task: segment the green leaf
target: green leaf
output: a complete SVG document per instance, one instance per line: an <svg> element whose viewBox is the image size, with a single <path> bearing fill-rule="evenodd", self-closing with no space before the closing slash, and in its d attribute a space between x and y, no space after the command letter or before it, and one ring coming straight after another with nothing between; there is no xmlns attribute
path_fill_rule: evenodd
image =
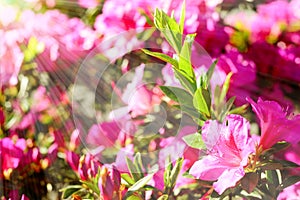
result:
<svg viewBox="0 0 300 200"><path fill-rule="evenodd" d="M169 196L165 194L161 196L157 199L160 200L168 200L169 198Z"/></svg>
<svg viewBox="0 0 300 200"><path fill-rule="evenodd" d="M171 160L170 155L169 155L166 160L166 164L165 162L166 165L164 173L164 187L166 188L164 188L166 191L167 186L171 185L170 184L170 176L172 168L172 164Z"/></svg>
<svg viewBox="0 0 300 200"><path fill-rule="evenodd" d="M194 71L192 67L191 60L191 51L192 45L194 41L196 34L188 34L185 38L185 40L179 56L179 63L178 61L179 66L179 70L183 72L183 73L186 77L195 81L195 76Z"/></svg>
<svg viewBox="0 0 300 200"><path fill-rule="evenodd" d="M157 9L156 8L154 15L154 23L156 27L157 28L162 32L166 39L172 47L173 47L177 54L179 54L181 49L182 43L182 35L180 34L180 30L179 26L174 18L169 17L164 11Z"/></svg>
<svg viewBox="0 0 300 200"><path fill-rule="evenodd" d="M235 96L234 96L230 98L226 103L222 109L221 113L220 114L220 118L219 116L220 121L223 121L226 116L233 105L234 102L236 98Z"/></svg>
<svg viewBox="0 0 300 200"><path fill-rule="evenodd" d="M279 180L278 175L276 171L277 170L267 170L266 173L266 177L269 182L276 186L280 185L279 184Z"/></svg>
<svg viewBox="0 0 300 200"><path fill-rule="evenodd" d="M137 170L133 162L127 157L126 158L126 162L131 175L133 178L135 182L139 180L142 176L138 173L138 168Z"/></svg>
<svg viewBox="0 0 300 200"><path fill-rule="evenodd" d="M174 59L162 53L157 52L153 52L146 49L142 49L142 51L146 54L162 60L163 61L164 61L171 64L176 68L178 68L178 62Z"/></svg>
<svg viewBox="0 0 300 200"><path fill-rule="evenodd" d="M87 181L80 180L80 182L86 185L86 186L97 194L100 194L100 191L98 187L98 186L97 182L98 183L97 181L96 184L92 182L87 180Z"/></svg>
<svg viewBox="0 0 300 200"><path fill-rule="evenodd" d="M219 105L221 100L220 99L221 92L221 88L218 84L215 88L214 95L214 104L217 108Z"/></svg>
<svg viewBox="0 0 300 200"><path fill-rule="evenodd" d="M259 178L259 175L257 173L253 172L249 173L246 173L244 177L242 178L241 183L242 188L250 194L255 188L257 186Z"/></svg>
<svg viewBox="0 0 300 200"><path fill-rule="evenodd" d="M237 107L229 111L229 114L240 114L238 115L244 114L247 110L248 104L244 104L244 105Z"/></svg>
<svg viewBox="0 0 300 200"><path fill-rule="evenodd" d="M284 160L279 160L278 162L282 164L284 168L293 168L300 167L300 165L299 165L296 163L290 161Z"/></svg>
<svg viewBox="0 0 300 200"><path fill-rule="evenodd" d="M180 81L181 85L192 93L194 93L196 90L197 89L196 82L195 80L191 79L184 74L179 70L175 68L174 69L174 73L176 78Z"/></svg>
<svg viewBox="0 0 300 200"><path fill-rule="evenodd" d="M184 0L182 4L181 13L180 19L179 22L179 29L181 34L183 34L184 28L185 14L186 7L185 4L186 3L185 0Z"/></svg>
<svg viewBox="0 0 300 200"><path fill-rule="evenodd" d="M198 88L195 93L194 95L193 102L195 108L206 116L210 117L210 107L208 107L208 105L206 101L208 101L207 96L207 92L204 90L206 89Z"/></svg>
<svg viewBox="0 0 300 200"><path fill-rule="evenodd" d="M130 200L143 200L143 198L138 194L133 194L129 196L125 199Z"/></svg>
<svg viewBox="0 0 300 200"><path fill-rule="evenodd" d="M145 186L152 178L154 174L155 173L151 174L150 174L139 180L133 185L129 188L128 187L128 191L137 191Z"/></svg>
<svg viewBox="0 0 300 200"><path fill-rule="evenodd" d="M268 157L269 156L273 155L275 153L283 150L288 148L290 145L290 143L283 141L279 141L281 142L278 142L275 144L269 149L264 152L264 155Z"/></svg>
<svg viewBox="0 0 300 200"><path fill-rule="evenodd" d="M207 85L209 85L209 83L212 77L214 71L217 63L218 61L219 60L215 60L210 67L206 73L207 77Z"/></svg>
<svg viewBox="0 0 300 200"><path fill-rule="evenodd" d="M186 143L189 146L193 148L200 149L205 149L205 145L203 140L201 134L197 132L197 133L187 135L183 137L183 139Z"/></svg>
<svg viewBox="0 0 300 200"><path fill-rule="evenodd" d="M183 112L191 116L198 124L199 121L198 120L202 121L206 121L208 119L205 116L200 113L193 107L193 108L183 105L179 106L181 105L177 105L173 106L176 107L182 111Z"/></svg>
<svg viewBox="0 0 300 200"><path fill-rule="evenodd" d="M175 165L172 170L170 176L170 185L171 187L169 188L173 189L174 185L175 187L176 181L177 179L181 169L183 161L183 158L178 158L175 164Z"/></svg>
<svg viewBox="0 0 300 200"><path fill-rule="evenodd" d="M160 86L161 89L166 95L167 96L174 101L179 103L179 105L174 105L174 107L176 107L187 114L193 117L198 119L205 120L206 118L194 108L193 103L193 98L191 94L187 91L185 89L177 88L179 87L165 86Z"/></svg>
<svg viewBox="0 0 300 200"><path fill-rule="evenodd" d="M60 190L62 193L62 199L66 199L71 197L72 195L73 194L80 190L81 188L82 190L82 186L80 185L72 185L68 186L64 188L61 190Z"/></svg>
<svg viewBox="0 0 300 200"><path fill-rule="evenodd" d="M193 98L191 94L187 91L183 89L177 87L167 86L160 86L160 88L163 92L167 96L174 101L178 102L178 103L187 105L188 106L193 107Z"/></svg>
<svg viewBox="0 0 300 200"><path fill-rule="evenodd" d="M274 162L266 162L268 163L263 163L260 167L261 170L270 170L283 169L283 168L282 164Z"/></svg>
<svg viewBox="0 0 300 200"><path fill-rule="evenodd" d="M229 88L230 84L230 80L233 74L231 71L229 74L227 74L225 81L223 85L222 90L220 96L220 101L223 101L225 98Z"/></svg>
<svg viewBox="0 0 300 200"><path fill-rule="evenodd" d="M121 176L121 178L125 181L130 185L132 185L136 182L130 177L130 175L126 173L122 173Z"/></svg>
<svg viewBox="0 0 300 200"><path fill-rule="evenodd" d="M291 176L289 177L284 180L283 180L282 184L279 185L276 189L279 191L281 191L286 188L294 184L295 184L300 181L300 176Z"/></svg>
<svg viewBox="0 0 300 200"><path fill-rule="evenodd" d="M141 155L139 152L137 152L134 158L134 163L135 167L138 171L139 174L143 174L143 167Z"/></svg>

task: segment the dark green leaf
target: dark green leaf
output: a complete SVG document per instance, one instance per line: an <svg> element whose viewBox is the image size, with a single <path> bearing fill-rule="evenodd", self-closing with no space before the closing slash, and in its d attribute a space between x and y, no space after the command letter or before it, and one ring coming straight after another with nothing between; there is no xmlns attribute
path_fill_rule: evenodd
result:
<svg viewBox="0 0 300 200"><path fill-rule="evenodd" d="M289 177L284 180L283 180L282 184L281 184L276 188L279 192L280 191L294 184L295 184L300 181L300 176L291 176Z"/></svg>
<svg viewBox="0 0 300 200"><path fill-rule="evenodd" d="M175 67L174 69L174 73L176 78L180 81L181 85L192 93L194 93L196 90L197 89L196 82L195 80L191 79L184 74L179 70L178 71Z"/></svg>
<svg viewBox="0 0 300 200"><path fill-rule="evenodd" d="M69 186L68 186L64 188L60 191L62 191L62 199L66 199L71 197L72 195L73 194L77 192L78 190L82 189L82 186L80 185L71 185Z"/></svg>
<svg viewBox="0 0 300 200"><path fill-rule="evenodd" d="M283 168L282 164L273 162L268 162L261 165L263 166L260 166L260 169L263 170L270 170L283 169Z"/></svg>
<svg viewBox="0 0 300 200"><path fill-rule="evenodd" d="M242 188L250 194L255 188L257 186L259 178L259 175L257 173L253 172L249 173L246 173L244 177L242 178L241 183Z"/></svg>
<svg viewBox="0 0 300 200"><path fill-rule="evenodd" d="M217 63L218 61L219 60L215 60L210 67L206 73L207 77L207 85L209 85L209 83L213 74L214 71Z"/></svg>
<svg viewBox="0 0 300 200"><path fill-rule="evenodd" d="M142 51L146 54L162 60L163 61L164 61L171 64L172 65L176 68L178 68L178 62L174 59L162 53L157 52L153 52L146 49L142 49Z"/></svg>
<svg viewBox="0 0 300 200"><path fill-rule="evenodd" d="M137 152L134 158L134 163L135 167L138 171L139 174L143 174L143 167L141 155L139 152Z"/></svg>
<svg viewBox="0 0 300 200"><path fill-rule="evenodd" d="M269 149L264 152L264 156L268 156L267 157L274 154L275 153L283 150L288 148L290 145L290 143L283 141L279 141L281 142L278 142Z"/></svg>
<svg viewBox="0 0 300 200"><path fill-rule="evenodd" d="M220 121L223 121L226 116L233 105L234 102L236 97L234 96L230 98L226 103L222 109L221 113L220 114Z"/></svg>
<svg viewBox="0 0 300 200"><path fill-rule="evenodd" d="M279 184L279 180L278 175L276 171L277 170L267 170L266 173L266 177L269 182L276 186L280 185Z"/></svg>
<svg viewBox="0 0 300 200"><path fill-rule="evenodd" d="M161 196L157 199L160 200L168 200L169 198L169 196L165 194Z"/></svg>
<svg viewBox="0 0 300 200"><path fill-rule="evenodd" d="M293 168L300 167L298 164L290 161L284 160L279 160L278 162L282 164L284 168Z"/></svg>
<svg viewBox="0 0 300 200"><path fill-rule="evenodd" d="M180 103L180 105L184 104L188 106L193 107L193 98L191 94L187 91L183 89L177 87L167 86L160 86L160 88L163 92L167 96L174 101Z"/></svg>

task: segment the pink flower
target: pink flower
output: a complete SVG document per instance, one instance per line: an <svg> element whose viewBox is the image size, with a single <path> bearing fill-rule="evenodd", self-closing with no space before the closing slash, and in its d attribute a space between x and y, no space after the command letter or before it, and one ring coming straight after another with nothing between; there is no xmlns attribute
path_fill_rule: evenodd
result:
<svg viewBox="0 0 300 200"><path fill-rule="evenodd" d="M0 28L1 26L0 33L0 64L1 68L0 73L0 87L3 85L16 85L18 81L18 74L20 69L23 62L24 55L19 46L24 40L24 36L22 24L16 22L18 12L16 8L10 6L6 6L0 5Z"/></svg>
<svg viewBox="0 0 300 200"><path fill-rule="evenodd" d="M112 166L104 166L101 168L100 177L98 181L98 186L100 190L100 196L104 199L102 200L106 200L115 199L113 198L115 194L115 192L117 196L121 195L119 193L121 182L121 176L119 171L117 170Z"/></svg>
<svg viewBox="0 0 300 200"><path fill-rule="evenodd" d="M280 200L293 200L300 199L300 182L297 183L286 188L280 193L277 199Z"/></svg>
<svg viewBox="0 0 300 200"><path fill-rule="evenodd" d="M121 148L117 154L116 158L115 163L114 163L118 170L123 173L123 172L128 173L129 173L129 170L126 161L126 157L127 157L131 160L133 160L134 154L134 146L133 144L129 144L122 148Z"/></svg>
<svg viewBox="0 0 300 200"><path fill-rule="evenodd" d="M21 147L23 147L21 148L13 142L12 139L8 138L4 138L0 140L0 144L1 162L1 172L3 172L10 169L16 169L22 161L23 157L23 148L26 148L26 146L24 147L19 144ZM2 175L2 174L0 175L1 177Z"/></svg>
<svg viewBox="0 0 300 200"><path fill-rule="evenodd" d="M98 162L94 156L88 153L88 154L82 156L79 161L78 172L82 180L86 180L92 177L95 177L98 172L98 169L101 165L102 164Z"/></svg>
<svg viewBox="0 0 300 200"><path fill-rule="evenodd" d="M8 196L8 200L18 200L16 199L25 200L30 200L26 195L22 194L20 198L19 190L15 189L10 191ZM7 200L5 199L7 198L3 197L2 196L3 200Z"/></svg>
<svg viewBox="0 0 300 200"><path fill-rule="evenodd" d="M256 67L254 63L252 61L245 59L245 57L236 50L234 49L230 49L227 53L222 55L219 59L217 65L228 75L231 71L233 74L230 81L230 87L228 93L229 96L236 96L236 99L235 104L237 105L241 105L247 103L246 98L252 91L256 91L257 89L255 85L256 75Z"/></svg>
<svg viewBox="0 0 300 200"><path fill-rule="evenodd" d="M98 0L78 0L78 4L83 7L86 8L93 8L97 7L98 4L99 6L100 1Z"/></svg>
<svg viewBox="0 0 300 200"><path fill-rule="evenodd" d="M161 92L157 88L153 88L153 90L147 88L143 83L144 65L140 65L142 66L137 67L135 71L135 75L131 83L128 84L122 95L122 100L126 105L127 103L127 112L134 118L138 116L145 115L149 113L152 109L154 105L160 104L162 95Z"/></svg>
<svg viewBox="0 0 300 200"><path fill-rule="evenodd" d="M81 180L87 180L91 178L95 177L98 172L99 167L103 166L102 165L92 154L88 153L79 157L79 155L74 152L70 151L66 151L66 158L67 162L70 166L79 176Z"/></svg>
<svg viewBox="0 0 300 200"><path fill-rule="evenodd" d="M235 186L238 181L245 175L244 169L247 165L249 155L254 152L254 145L252 145L252 141L249 136L249 130L250 126L246 119L238 115L228 115L224 122L220 123L215 120L211 120L207 121L202 128L202 136L207 148L207 156L194 163L190 170L190 174L202 180L213 181L218 180L213 185L215 190L220 194L221 194L228 188Z"/></svg>
<svg viewBox="0 0 300 200"><path fill-rule="evenodd" d="M261 130L261 138L259 144L263 149L267 149L271 147L275 144L280 141L285 141L290 143L295 144L300 141L300 135L298 134L300 130L300 115L295 116L293 117L288 115L288 114L277 102L271 101L264 101L259 98L256 104L252 99L247 99L252 106L253 111L255 112L259 119Z"/></svg>
<svg viewBox="0 0 300 200"><path fill-rule="evenodd" d="M66 151L66 160L69 165L72 169L73 170L77 172L78 171L79 159L80 159L79 155L72 151Z"/></svg>
<svg viewBox="0 0 300 200"><path fill-rule="evenodd" d="M103 122L97 125L93 125L90 129L86 140L88 144L100 146L109 147L114 145L120 134L121 130L117 122L113 121L109 121L111 122Z"/></svg>
<svg viewBox="0 0 300 200"><path fill-rule="evenodd" d="M31 36L35 38L44 45L44 51L37 56L37 61L39 70L44 71L54 71L60 69L67 68L79 61L82 57L86 56L88 52L94 45L96 39L96 35L93 30L84 25L84 24L80 19L76 18L69 19L68 16L61 13L57 10L50 10L42 14L36 14L30 11L23 12L19 20L24 24L28 40Z"/></svg>
<svg viewBox="0 0 300 200"><path fill-rule="evenodd" d="M2 108L0 106L0 127L4 124L5 120L5 116Z"/></svg>

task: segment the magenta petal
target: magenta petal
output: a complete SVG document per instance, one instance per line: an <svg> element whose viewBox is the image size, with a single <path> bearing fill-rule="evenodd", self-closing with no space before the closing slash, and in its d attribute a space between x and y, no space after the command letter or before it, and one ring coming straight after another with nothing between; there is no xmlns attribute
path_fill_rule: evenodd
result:
<svg viewBox="0 0 300 200"><path fill-rule="evenodd" d="M197 178L204 180L211 181L217 180L220 175L228 168L227 166L223 166L219 159L215 157L209 155L194 163L189 172L191 174Z"/></svg>
<svg viewBox="0 0 300 200"><path fill-rule="evenodd" d="M234 168L225 170L222 174L218 179L218 181L213 184L215 190L218 194L222 194L227 188L234 187L239 180L243 177L245 173L242 167L238 167L240 168Z"/></svg>
<svg viewBox="0 0 300 200"><path fill-rule="evenodd" d="M245 148L245 145L248 143L250 126L249 122L244 118L242 116L236 115L228 115L226 119L228 124L229 131L226 133L232 134L234 138L235 143L238 148L241 149Z"/></svg>

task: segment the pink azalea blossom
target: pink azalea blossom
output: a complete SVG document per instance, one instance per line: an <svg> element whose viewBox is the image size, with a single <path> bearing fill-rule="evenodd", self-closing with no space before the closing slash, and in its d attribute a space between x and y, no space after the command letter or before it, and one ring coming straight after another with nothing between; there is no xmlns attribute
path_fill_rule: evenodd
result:
<svg viewBox="0 0 300 200"><path fill-rule="evenodd" d="M78 0L78 4L83 7L86 8L94 8L98 6L101 1L97 0Z"/></svg>
<svg viewBox="0 0 300 200"><path fill-rule="evenodd" d="M259 119L261 130L261 138L259 144L263 149L267 149L271 147L275 144L280 141L284 141L289 142L292 144L297 144L300 140L300 135L298 134L300 130L300 115L294 116L289 115L277 102L271 101L264 101L259 98L256 104L252 99L248 99L248 100L252 106L253 111L254 111Z"/></svg>
<svg viewBox="0 0 300 200"><path fill-rule="evenodd" d="M292 185L284 189L279 195L277 199L278 200L293 200L300 199L300 182L297 183Z"/></svg>
<svg viewBox="0 0 300 200"><path fill-rule="evenodd" d="M8 200L18 200L16 199L25 200L31 200L24 194L22 194L20 198L19 190L13 189L15 190L12 190L10 191L8 196ZM2 196L3 200L7 200L5 199L7 198L3 197Z"/></svg>
<svg viewBox="0 0 300 200"><path fill-rule="evenodd" d="M6 137L0 140L0 144L1 160L1 171L2 173L7 170L12 169L16 169L22 161L23 155L23 145L21 149L20 146L21 145L17 146L12 140L12 139ZM2 175L2 174L0 175L1 177Z"/></svg>
<svg viewBox="0 0 300 200"><path fill-rule="evenodd" d="M2 126L4 124L5 120L5 116L2 108L0 106L0 126Z"/></svg>
<svg viewBox="0 0 300 200"><path fill-rule="evenodd" d="M230 87L228 92L228 96L236 96L236 99L235 104L237 105L241 105L247 103L245 98L255 91L259 90L258 89L255 85L256 75L256 67L254 63L250 60L247 59L235 49L231 49L225 54L221 55L219 59L217 64L221 70L225 72L226 74L233 73L231 77L230 83Z"/></svg>
<svg viewBox="0 0 300 200"><path fill-rule="evenodd" d="M69 67L87 55L88 51L93 47L96 37L95 33L83 23L80 19L76 18L69 19L68 16L61 13L57 10L50 10L42 14L36 14L31 11L26 11L22 13L20 20L24 25L25 32L29 35L27 39L34 36L38 41L44 45L44 51L38 55L36 62L38 63L39 70L44 71L53 71Z"/></svg>
<svg viewBox="0 0 300 200"><path fill-rule="evenodd" d="M228 115L222 124L214 120L207 121L202 128L202 136L207 148L207 155L200 160L194 163L190 170L190 174L202 180L213 181L218 180L213 185L215 190L220 194L221 194L228 188L235 186L240 179L245 175L244 169L247 165L249 155L254 152L254 146L249 136L249 130L250 126L246 119L238 115Z"/></svg>
<svg viewBox="0 0 300 200"><path fill-rule="evenodd" d="M79 156L79 155L74 152L71 151L67 151L66 153L66 157L67 161L70 166L79 176L81 180L87 180L93 177L95 177L98 172L98 168L102 166L103 165L99 162L97 160L92 154L88 153L80 157Z"/></svg>
<svg viewBox="0 0 300 200"><path fill-rule="evenodd" d="M115 192L117 196L120 195L119 193L121 182L121 177L120 172L113 167L114 166L104 165L101 169L100 177L98 181L98 186L100 190L100 196L104 199L102 200L106 200L115 199L113 198L115 194Z"/></svg>
<svg viewBox="0 0 300 200"><path fill-rule="evenodd" d="M86 140L88 144L92 144L93 145L109 147L114 145L114 144L118 138L121 132L121 130L117 122L113 121L109 122L103 122L98 125L93 125L89 131L88 135Z"/></svg>
<svg viewBox="0 0 300 200"><path fill-rule="evenodd" d="M117 154L116 158L115 163L114 163L119 172L129 173L129 170L126 161L126 157L127 157L131 160L133 160L134 154L134 146L133 144L129 144L122 148L121 148Z"/></svg>
<svg viewBox="0 0 300 200"><path fill-rule="evenodd" d="M23 42L24 38L23 28L22 24L17 22L16 20L18 12L16 8L9 6L5 6L1 4L0 7L0 28L1 26L0 33L0 64L1 68L0 73L0 86L5 85L16 85L18 81L18 74L24 59L24 55L19 46Z"/></svg>

